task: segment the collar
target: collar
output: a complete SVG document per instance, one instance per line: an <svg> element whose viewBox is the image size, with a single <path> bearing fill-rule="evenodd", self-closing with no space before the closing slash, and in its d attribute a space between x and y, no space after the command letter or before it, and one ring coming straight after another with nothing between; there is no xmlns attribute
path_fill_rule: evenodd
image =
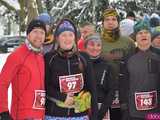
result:
<svg viewBox="0 0 160 120"><path fill-rule="evenodd" d="M42 51L42 46L41 48L37 48L32 45L30 41L26 39L25 42L26 45L28 49L34 52L39 53Z"/></svg>

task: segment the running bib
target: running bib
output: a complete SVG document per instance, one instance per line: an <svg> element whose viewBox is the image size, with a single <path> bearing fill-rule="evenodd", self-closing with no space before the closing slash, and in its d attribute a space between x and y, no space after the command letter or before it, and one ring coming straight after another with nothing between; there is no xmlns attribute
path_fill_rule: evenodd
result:
<svg viewBox="0 0 160 120"><path fill-rule="evenodd" d="M157 91L153 91L149 92L141 92L135 93L135 99L136 109L139 110L149 110L154 108L157 107Z"/></svg>
<svg viewBox="0 0 160 120"><path fill-rule="evenodd" d="M45 94L46 94L44 90L35 90L35 96L33 105L33 109L44 109L45 107Z"/></svg>
<svg viewBox="0 0 160 120"><path fill-rule="evenodd" d="M76 93L80 91L81 91L82 87L83 89L84 83L83 77L82 73L78 74L64 76L59 76L59 82L60 88L60 92L65 93Z"/></svg>

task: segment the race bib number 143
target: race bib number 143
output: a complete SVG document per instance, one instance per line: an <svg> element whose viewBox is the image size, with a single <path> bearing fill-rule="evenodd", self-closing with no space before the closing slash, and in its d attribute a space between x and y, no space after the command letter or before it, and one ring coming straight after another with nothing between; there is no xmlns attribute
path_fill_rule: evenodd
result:
<svg viewBox="0 0 160 120"><path fill-rule="evenodd" d="M154 108L157 107L157 91L152 91L150 92L141 92L135 93L135 102L137 110L149 110Z"/></svg>

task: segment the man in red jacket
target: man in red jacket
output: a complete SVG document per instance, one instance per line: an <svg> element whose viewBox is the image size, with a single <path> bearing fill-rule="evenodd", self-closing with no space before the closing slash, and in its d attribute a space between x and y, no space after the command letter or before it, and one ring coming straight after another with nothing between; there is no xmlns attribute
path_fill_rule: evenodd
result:
<svg viewBox="0 0 160 120"><path fill-rule="evenodd" d="M0 77L0 120L43 120L45 110L44 108L45 100L44 79L44 61L41 52L42 45L45 39L46 31L45 25L42 21L38 20L32 20L27 29L27 38L24 44L23 44L12 53L8 56L7 60L1 72ZM12 97L11 106L11 110L9 113L8 106L8 88L11 83L12 87Z"/></svg>

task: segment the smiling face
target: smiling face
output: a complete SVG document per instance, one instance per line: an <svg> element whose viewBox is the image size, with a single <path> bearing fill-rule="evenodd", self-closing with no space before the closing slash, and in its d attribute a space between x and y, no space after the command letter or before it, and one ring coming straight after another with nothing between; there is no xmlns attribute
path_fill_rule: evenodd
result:
<svg viewBox="0 0 160 120"><path fill-rule="evenodd" d="M65 31L63 32L58 36L57 40L60 48L64 50L71 50L73 47L75 43L75 34L73 32L69 31Z"/></svg>
<svg viewBox="0 0 160 120"><path fill-rule="evenodd" d="M38 28L34 28L27 36L27 38L30 42L35 48L40 48L44 42L45 38L45 31L43 29L36 27Z"/></svg>
<svg viewBox="0 0 160 120"><path fill-rule="evenodd" d="M143 30L139 31L136 35L136 40L138 48L144 51L148 49L149 49L149 48L151 44L151 35L149 31L147 30Z"/></svg>
<svg viewBox="0 0 160 120"><path fill-rule="evenodd" d="M102 46L101 42L100 42L93 40L89 40L86 46L86 51L91 57L95 57L99 56L101 52Z"/></svg>

